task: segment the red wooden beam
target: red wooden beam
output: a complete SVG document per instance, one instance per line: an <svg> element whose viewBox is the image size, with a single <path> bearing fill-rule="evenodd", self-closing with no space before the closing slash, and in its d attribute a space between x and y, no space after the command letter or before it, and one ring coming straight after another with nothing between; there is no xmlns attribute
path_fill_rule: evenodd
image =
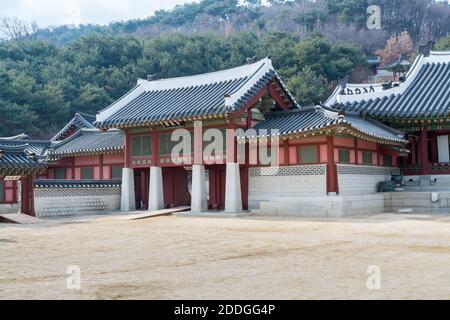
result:
<svg viewBox="0 0 450 320"><path fill-rule="evenodd" d="M277 105L281 107L282 109L286 111L289 109L288 106L284 100L277 91L275 87L271 85L269 85L269 89L268 92L271 97L276 101Z"/></svg>
<svg viewBox="0 0 450 320"><path fill-rule="evenodd" d="M239 116L246 112L259 102L259 101L267 92L267 87L264 87L253 97L248 101L242 109L234 113L233 112L233 116Z"/></svg>

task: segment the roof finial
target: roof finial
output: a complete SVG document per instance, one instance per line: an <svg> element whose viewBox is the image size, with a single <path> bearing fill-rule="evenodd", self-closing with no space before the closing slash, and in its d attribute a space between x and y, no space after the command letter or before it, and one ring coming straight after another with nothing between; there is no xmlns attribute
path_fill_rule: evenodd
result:
<svg viewBox="0 0 450 320"><path fill-rule="evenodd" d="M256 56L252 56L254 57L250 57L246 58L246 63L248 64L252 64L256 62Z"/></svg>
<svg viewBox="0 0 450 320"><path fill-rule="evenodd" d="M343 78L339 80L338 85L341 86L341 89L339 93L340 95L344 95L346 94L345 90L350 77L349 74L346 74Z"/></svg>
<svg viewBox="0 0 450 320"><path fill-rule="evenodd" d="M435 44L435 42L434 41L430 41L425 45L419 46L419 54L421 54L426 57L429 57L430 55L431 49L432 51Z"/></svg>

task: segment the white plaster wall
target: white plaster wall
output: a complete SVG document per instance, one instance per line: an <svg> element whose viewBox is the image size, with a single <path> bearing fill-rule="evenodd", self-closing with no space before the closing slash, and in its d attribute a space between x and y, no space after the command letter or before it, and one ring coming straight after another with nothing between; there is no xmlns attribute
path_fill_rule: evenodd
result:
<svg viewBox="0 0 450 320"><path fill-rule="evenodd" d="M326 165L312 165L310 166L298 166L280 167L279 173L269 169L273 168L261 168L260 172L255 173L254 168L250 169L249 174L249 205L251 209L258 208L261 201L269 201L278 196L291 196L295 197L310 196L317 196L326 195Z"/></svg>
<svg viewBox="0 0 450 320"><path fill-rule="evenodd" d="M338 177L339 195L367 195L376 193L377 189L378 183L384 181L389 181L391 178L391 173L399 174L399 169L394 168L354 165L337 165L338 169Z"/></svg>
<svg viewBox="0 0 450 320"><path fill-rule="evenodd" d="M18 205L16 204L0 204L0 214L4 214L17 213L18 211Z"/></svg>
<svg viewBox="0 0 450 320"><path fill-rule="evenodd" d="M35 211L37 217L71 216L91 213L116 211L120 210L120 187L105 190L101 188L87 188L65 189L52 189L40 188L35 190Z"/></svg>

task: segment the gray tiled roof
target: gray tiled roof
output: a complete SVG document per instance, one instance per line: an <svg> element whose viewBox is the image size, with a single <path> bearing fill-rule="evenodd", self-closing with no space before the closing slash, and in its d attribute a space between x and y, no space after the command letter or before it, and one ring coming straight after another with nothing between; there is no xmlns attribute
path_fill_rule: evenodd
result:
<svg viewBox="0 0 450 320"><path fill-rule="evenodd" d="M82 129L68 138L60 142L54 143L50 151L50 158L57 158L62 156L66 156L80 154L95 154L109 152L121 152L124 148L124 136L122 132L118 130L101 131L97 129Z"/></svg>
<svg viewBox="0 0 450 320"><path fill-rule="evenodd" d="M161 121L180 120L190 117L202 116L221 115L238 111L263 87L274 81L277 85L289 106L298 107L294 99L290 94L274 69L270 59L266 58L255 63L217 72L210 73L187 77L176 78L153 81L139 80L137 86L125 96L106 109L101 111L97 116L97 121L93 124L100 128L123 127L146 125Z"/></svg>
<svg viewBox="0 0 450 320"><path fill-rule="evenodd" d="M327 101L327 105L339 109L362 113L375 117L388 120L394 118L404 119L442 117L450 115L450 52L433 52L429 57L419 56L408 74L405 82L394 88L366 94L348 96L339 94L337 89L334 93Z"/></svg>
<svg viewBox="0 0 450 320"><path fill-rule="evenodd" d="M44 157L48 146L50 145L50 141L42 141L26 140L21 138L17 139L5 138L0 138L0 149L1 153L0 160L0 175L13 175L17 173L15 170L28 170L45 169L45 164Z"/></svg>
<svg viewBox="0 0 450 320"><path fill-rule="evenodd" d="M49 180L45 179L40 179L35 181L35 187L40 188L84 188L88 187L105 188L116 187L121 185L121 180L67 180L53 179Z"/></svg>
<svg viewBox="0 0 450 320"><path fill-rule="evenodd" d="M51 139L51 141L59 141L64 139L69 136L69 135L74 133L74 131L84 128L94 128L94 127L91 122L90 122L84 117L79 113L76 113L74 117Z"/></svg>
<svg viewBox="0 0 450 320"><path fill-rule="evenodd" d="M340 112L324 107L319 106L315 107L304 108L300 110L294 110L286 112L274 112L267 115L266 120L262 121L255 125L253 129L255 129L258 136L263 136L301 134L309 133L317 131L331 129L336 126L347 126L363 135L395 144L402 144L406 142L403 138L404 134L398 131L376 121L362 118L355 114ZM255 138L250 134L245 134L249 138Z"/></svg>
<svg viewBox="0 0 450 320"><path fill-rule="evenodd" d="M402 68L406 68L412 65L411 64L411 63L401 55L397 58L397 59L386 65L385 65L383 69L387 70L389 69Z"/></svg>

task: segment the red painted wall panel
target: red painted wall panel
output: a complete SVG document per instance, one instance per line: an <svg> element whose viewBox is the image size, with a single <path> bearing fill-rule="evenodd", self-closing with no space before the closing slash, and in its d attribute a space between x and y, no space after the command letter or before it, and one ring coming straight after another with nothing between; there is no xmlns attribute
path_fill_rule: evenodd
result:
<svg viewBox="0 0 450 320"><path fill-rule="evenodd" d="M111 179L111 166L107 166L109 165L103 167L103 179L107 180Z"/></svg>
<svg viewBox="0 0 450 320"><path fill-rule="evenodd" d="M115 164L113 165L120 164L124 165L125 161L124 157L124 153L120 153L116 154L105 154L103 157L103 162L105 165L110 164Z"/></svg>
<svg viewBox="0 0 450 320"><path fill-rule="evenodd" d="M358 140L357 142L358 146L358 149L371 150L376 151L377 149L377 145L378 144L367 141L362 140Z"/></svg>
<svg viewBox="0 0 450 320"><path fill-rule="evenodd" d="M328 161L328 149L327 145L321 145L320 148L320 162L324 163Z"/></svg>
<svg viewBox="0 0 450 320"><path fill-rule="evenodd" d="M338 137L334 137L334 145L335 147L339 147L354 148L354 139L352 138L346 138Z"/></svg>
<svg viewBox="0 0 450 320"><path fill-rule="evenodd" d="M289 149L289 164L298 164L298 156L297 147L293 146L290 146Z"/></svg>
<svg viewBox="0 0 450 320"><path fill-rule="evenodd" d="M80 157L75 157L75 166L94 166L99 165L99 157L97 156L78 156Z"/></svg>

